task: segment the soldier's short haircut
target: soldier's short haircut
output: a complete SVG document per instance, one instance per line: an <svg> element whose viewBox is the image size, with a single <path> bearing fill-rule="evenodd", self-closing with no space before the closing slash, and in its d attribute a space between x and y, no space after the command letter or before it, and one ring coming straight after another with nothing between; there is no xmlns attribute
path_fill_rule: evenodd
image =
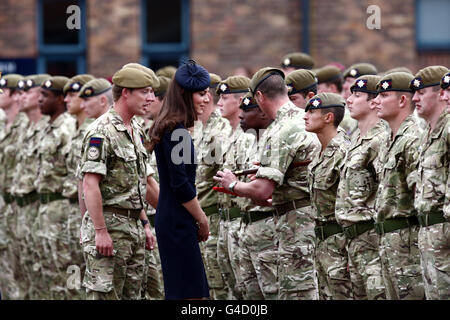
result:
<svg viewBox="0 0 450 320"><path fill-rule="evenodd" d="M302 98L306 98L306 96L309 92L313 92L315 96L316 94L317 96L317 89L318 91L317 86L319 85L315 84L310 88L309 88L306 90L300 91L300 94L304 97Z"/></svg>
<svg viewBox="0 0 450 320"><path fill-rule="evenodd" d="M257 91L261 91L264 95L271 99L287 94L287 87L284 80L281 75L275 74L266 79L258 86Z"/></svg>
<svg viewBox="0 0 450 320"><path fill-rule="evenodd" d="M378 94L379 93L367 93L367 101L369 101L376 98Z"/></svg>
<svg viewBox="0 0 450 320"><path fill-rule="evenodd" d="M117 102L120 98L122 94L122 90L125 89L125 88L115 84L113 84L112 89L113 98L114 102ZM133 89L128 88L128 90L132 91Z"/></svg>
<svg viewBox="0 0 450 320"><path fill-rule="evenodd" d="M329 108L319 109L321 110L321 114L324 115L330 112L333 113L334 117L334 120L333 125L337 128L343 119L344 118L345 108L339 107L333 107Z"/></svg>

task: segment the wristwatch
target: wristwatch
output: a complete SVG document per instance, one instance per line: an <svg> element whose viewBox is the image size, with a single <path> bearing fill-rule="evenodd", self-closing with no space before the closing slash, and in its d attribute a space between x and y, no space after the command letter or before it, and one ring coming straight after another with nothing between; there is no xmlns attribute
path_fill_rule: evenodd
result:
<svg viewBox="0 0 450 320"><path fill-rule="evenodd" d="M234 192L234 188L238 182L237 180L232 182L228 185L228 189L232 192Z"/></svg>
<svg viewBox="0 0 450 320"><path fill-rule="evenodd" d="M142 226L145 227L145 225L149 223L149 221L147 220L141 219Z"/></svg>

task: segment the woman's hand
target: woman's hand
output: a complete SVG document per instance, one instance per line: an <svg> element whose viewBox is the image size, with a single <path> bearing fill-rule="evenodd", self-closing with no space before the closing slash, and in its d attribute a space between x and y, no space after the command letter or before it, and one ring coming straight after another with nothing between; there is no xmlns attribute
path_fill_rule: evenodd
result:
<svg viewBox="0 0 450 320"><path fill-rule="evenodd" d="M209 232L209 227L207 218L205 214L203 212L203 216L198 222L197 220L198 232L198 238L199 242L206 241L208 238L210 233Z"/></svg>

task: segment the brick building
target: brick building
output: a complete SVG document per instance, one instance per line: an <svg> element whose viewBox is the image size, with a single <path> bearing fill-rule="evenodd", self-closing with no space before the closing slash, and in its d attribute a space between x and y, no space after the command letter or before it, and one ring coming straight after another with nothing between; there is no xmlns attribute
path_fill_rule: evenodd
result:
<svg viewBox="0 0 450 320"><path fill-rule="evenodd" d="M132 61L144 63L154 69L167 64L177 65L182 60L192 57L211 71L227 77L236 68L242 66L255 70L266 65L278 66L283 55L290 52L301 51L310 53L316 60L318 67L331 62L339 62L347 66L352 63L362 61L373 62L381 71L397 66L405 66L415 71L422 67L432 64L450 65L450 29L446 24L450 11L450 0L261 0L93 0L1 0L0 8L0 69L4 72L65 74L71 76L75 73L87 72L97 76L109 77L124 64ZM366 11L371 4L379 8L379 29L369 29L367 25L374 17L375 11ZM67 24L71 21L79 22L79 28L69 29ZM66 10L72 5L77 5L79 10Z"/></svg>

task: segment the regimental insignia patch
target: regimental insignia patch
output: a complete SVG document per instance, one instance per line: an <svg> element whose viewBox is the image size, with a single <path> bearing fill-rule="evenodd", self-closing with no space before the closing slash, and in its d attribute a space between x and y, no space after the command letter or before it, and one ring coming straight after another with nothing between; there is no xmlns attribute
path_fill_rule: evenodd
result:
<svg viewBox="0 0 450 320"><path fill-rule="evenodd" d="M95 137L91 137L89 143L89 147L87 151L87 159L91 161L96 161L100 159L101 155L101 149L103 141L103 139L101 138Z"/></svg>

